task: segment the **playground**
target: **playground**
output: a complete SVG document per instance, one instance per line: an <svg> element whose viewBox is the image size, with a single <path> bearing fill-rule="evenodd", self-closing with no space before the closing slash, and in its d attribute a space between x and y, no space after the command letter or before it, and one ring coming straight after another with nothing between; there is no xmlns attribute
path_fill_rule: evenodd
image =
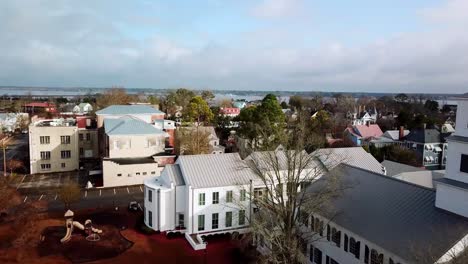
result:
<svg viewBox="0 0 468 264"><path fill-rule="evenodd" d="M63 215L65 213L51 215L35 220L33 228L29 229L27 238L30 242L17 247L2 239L15 236L13 232L9 232L9 226L0 224L0 240L5 244L0 246L0 263L136 263L186 263L248 263L243 255L238 242L232 240L226 236L211 237L208 241L207 250L194 251L183 236L169 238L162 234L144 232L141 227L142 212L131 212L124 208L117 211L113 208L98 210L89 210L75 211L72 217ZM99 239L88 239L94 234L98 235ZM70 222L74 230L70 230Z"/></svg>

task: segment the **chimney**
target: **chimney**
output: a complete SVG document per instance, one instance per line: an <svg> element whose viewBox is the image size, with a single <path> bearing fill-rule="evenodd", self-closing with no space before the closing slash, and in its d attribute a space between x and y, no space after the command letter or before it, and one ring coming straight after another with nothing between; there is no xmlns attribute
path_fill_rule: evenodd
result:
<svg viewBox="0 0 468 264"><path fill-rule="evenodd" d="M428 124L424 123L423 124L423 128L426 129L426 125Z"/></svg>
<svg viewBox="0 0 468 264"><path fill-rule="evenodd" d="M400 126L399 131L399 138L397 139L402 140L404 136L404 126Z"/></svg>

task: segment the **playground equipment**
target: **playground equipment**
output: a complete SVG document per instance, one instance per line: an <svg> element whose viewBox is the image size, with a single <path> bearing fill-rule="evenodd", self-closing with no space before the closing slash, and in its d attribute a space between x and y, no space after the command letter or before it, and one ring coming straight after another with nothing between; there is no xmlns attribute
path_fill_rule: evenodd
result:
<svg viewBox="0 0 468 264"><path fill-rule="evenodd" d="M66 220L66 226L67 230L65 236L61 239L61 243L65 243L69 241L73 232L74 228L84 231L87 236L86 239L89 241L97 241L101 238L97 235L102 233L102 230L94 228L90 219L86 220L84 225L78 222L73 220L74 213L70 210L68 210L65 214L64 216Z"/></svg>

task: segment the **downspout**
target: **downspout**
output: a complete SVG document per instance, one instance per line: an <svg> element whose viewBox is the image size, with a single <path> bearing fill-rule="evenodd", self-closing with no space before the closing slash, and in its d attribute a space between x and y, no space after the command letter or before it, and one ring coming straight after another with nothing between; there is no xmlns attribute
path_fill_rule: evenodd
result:
<svg viewBox="0 0 468 264"><path fill-rule="evenodd" d="M161 200L160 189L158 189L157 194L158 198L157 207L158 217L159 215L158 224L158 230L161 231L161 226L160 222L161 218L160 205Z"/></svg>
<svg viewBox="0 0 468 264"><path fill-rule="evenodd" d="M191 211L192 225L191 224L192 228L192 232L191 232L193 235L194 231L194 217L193 213L194 203L194 197L193 190L191 186L189 186L189 191L191 192L192 198L192 202Z"/></svg>
<svg viewBox="0 0 468 264"><path fill-rule="evenodd" d="M253 216L252 215L252 198L253 190L252 183L252 179L250 179L250 188L249 203L249 217L251 220ZM250 225L250 220L249 222L249 227Z"/></svg>
<svg viewBox="0 0 468 264"><path fill-rule="evenodd" d="M176 224L178 221L177 216L177 212L176 205L177 207L176 199L177 201L177 196L176 194L177 190L176 185L175 187L173 183L171 183L171 187L175 188L174 189L174 218L175 216L174 221Z"/></svg>

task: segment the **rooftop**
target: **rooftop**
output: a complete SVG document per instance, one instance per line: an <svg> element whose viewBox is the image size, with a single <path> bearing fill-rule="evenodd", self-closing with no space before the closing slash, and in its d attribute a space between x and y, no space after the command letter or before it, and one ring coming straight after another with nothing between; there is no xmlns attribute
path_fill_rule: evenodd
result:
<svg viewBox="0 0 468 264"><path fill-rule="evenodd" d="M229 153L227 154L215 154L193 155L184 155L180 156L175 164L179 164L185 183L195 188L203 188L249 184L250 180L255 178L256 176L246 165L241 159L238 153Z"/></svg>
<svg viewBox="0 0 468 264"><path fill-rule="evenodd" d="M113 118L108 118L104 119L104 123L105 133L108 135L143 135L158 134L162 134L166 135L166 133L160 129L158 129L151 125L141 120L127 116L115 119Z"/></svg>
<svg viewBox="0 0 468 264"><path fill-rule="evenodd" d="M376 124L370 124L368 125L355 125L354 128L359 135L364 138L373 137L379 137L383 135L383 133L379 126Z"/></svg>
<svg viewBox="0 0 468 264"><path fill-rule="evenodd" d="M59 119L53 119L41 120L34 123L33 125L37 127L67 127L76 126L76 120L74 119L65 119L61 118Z"/></svg>
<svg viewBox="0 0 468 264"><path fill-rule="evenodd" d="M148 105L112 105L107 107L96 112L97 115L122 115L141 114L164 114L163 112L152 107Z"/></svg>
<svg viewBox="0 0 468 264"><path fill-rule="evenodd" d="M409 134L405 137L406 140L421 143L437 143L445 141L441 136L441 133L436 129L413 129L415 130L411 130Z"/></svg>
<svg viewBox="0 0 468 264"><path fill-rule="evenodd" d="M120 165L124 165L141 164L156 163L156 161L151 157L143 157L139 158L117 158L105 159L116 163Z"/></svg>
<svg viewBox="0 0 468 264"><path fill-rule="evenodd" d="M321 149L314 151L311 155L316 157L330 170L342 163L348 164L357 167L369 170L378 173L383 174L383 168L381 164L369 153L365 151L362 147L350 147L348 148L327 148Z"/></svg>
<svg viewBox="0 0 468 264"><path fill-rule="evenodd" d="M333 217L333 222L377 245L396 254L409 261L415 261L415 252L432 253L439 258L468 233L468 220L464 218L435 207L435 190L423 187L380 174L347 165L341 164L334 169L333 175L340 175L340 181L346 188L330 202L331 206L328 217ZM327 176L313 184L306 190L310 193L320 192L326 182ZM430 247L431 252L427 252Z"/></svg>
<svg viewBox="0 0 468 264"><path fill-rule="evenodd" d="M393 176L406 172L410 172L423 171L424 169L396 162L388 160L384 160L381 164L385 167L387 176Z"/></svg>

